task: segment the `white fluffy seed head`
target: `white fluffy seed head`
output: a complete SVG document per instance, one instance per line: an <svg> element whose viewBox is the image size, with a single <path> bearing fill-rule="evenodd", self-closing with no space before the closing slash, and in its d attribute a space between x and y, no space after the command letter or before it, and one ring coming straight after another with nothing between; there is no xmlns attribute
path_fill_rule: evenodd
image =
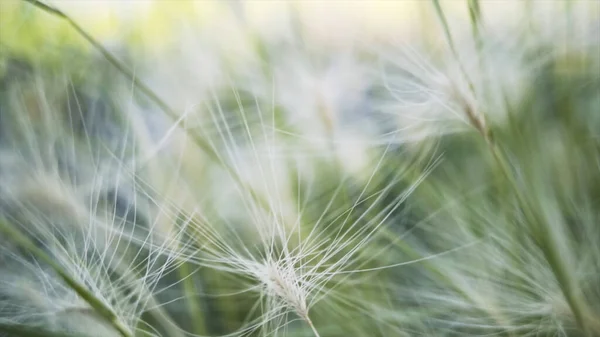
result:
<svg viewBox="0 0 600 337"><path fill-rule="evenodd" d="M257 278L261 281L264 286L264 293L279 299L287 306L293 309L299 316L304 318L308 317L307 298L308 295L302 287L301 280L297 274L294 266L278 263L276 261L267 262L261 267L265 268L257 274Z"/></svg>

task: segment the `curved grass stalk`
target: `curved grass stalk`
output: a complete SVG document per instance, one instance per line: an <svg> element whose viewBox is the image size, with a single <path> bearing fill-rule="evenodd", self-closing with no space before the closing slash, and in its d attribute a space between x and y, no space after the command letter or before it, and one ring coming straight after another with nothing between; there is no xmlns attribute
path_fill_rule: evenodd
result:
<svg viewBox="0 0 600 337"><path fill-rule="evenodd" d="M0 218L0 230L10 237L15 242L50 266L60 277L63 281L77 293L83 299L108 323L123 337L134 337L133 333L122 323L112 309L108 307L82 284L70 275L55 261L26 237L25 235L15 228L4 218Z"/></svg>
<svg viewBox="0 0 600 337"><path fill-rule="evenodd" d="M54 15L66 21L71 26L88 42L113 66L122 74L149 99L154 103L170 118L174 121L179 121L180 117L177 112L162 99L148 86L142 81L124 64L119 60L99 42L93 37L81 26L77 22L64 12L56 8L46 4L38 0L22 0L52 15ZM219 157L208 141L199 136L192 133L186 132L203 151L213 160L220 163Z"/></svg>
<svg viewBox="0 0 600 337"><path fill-rule="evenodd" d="M561 258L560 254L554 247L554 239L544 220L535 209L531 201L526 198L516 178L505 154L496 140L492 138L491 130L484 121L484 113L478 118L472 108L466 106L465 112L472 125L483 138L494 160L507 180L529 225L534 239L542 252L554 275L581 331L587 336L593 335L588 326L589 308L584 302L569 276L565 261ZM459 57L445 16L438 0L432 0L438 17L441 23L450 48L464 76L467 80L471 91L475 94L473 85ZM469 0L471 17L475 37L480 47L478 27L480 23L480 13L477 0Z"/></svg>
<svg viewBox="0 0 600 337"><path fill-rule="evenodd" d="M308 316L305 318L304 319L309 326L312 330L313 334L314 332L315 337L320 337L320 335L314 325L309 317Z"/></svg>

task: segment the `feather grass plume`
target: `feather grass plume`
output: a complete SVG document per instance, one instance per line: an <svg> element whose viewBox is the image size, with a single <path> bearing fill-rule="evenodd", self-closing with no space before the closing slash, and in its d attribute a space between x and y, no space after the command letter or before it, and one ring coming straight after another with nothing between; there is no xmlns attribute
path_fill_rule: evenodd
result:
<svg viewBox="0 0 600 337"><path fill-rule="evenodd" d="M156 336L173 337L196 336L599 336L600 264L598 203L600 196L599 108L600 66L598 35L599 4L585 1L422 1L349 3L344 11L332 4L188 1L106 7L114 18L125 18L133 7L141 13L112 40L97 38L78 16L86 9L63 1L8 0L0 5L0 280L0 336Z"/></svg>

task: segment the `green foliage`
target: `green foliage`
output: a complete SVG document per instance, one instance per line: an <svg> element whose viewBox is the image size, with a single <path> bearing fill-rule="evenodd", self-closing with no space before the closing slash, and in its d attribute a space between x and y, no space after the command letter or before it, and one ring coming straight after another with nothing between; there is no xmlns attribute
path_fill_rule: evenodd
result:
<svg viewBox="0 0 600 337"><path fill-rule="evenodd" d="M19 43L2 32L0 84L0 336L281 336L595 336L600 334L600 226L600 118L600 57L588 31L578 31L582 4L575 5L561 17L552 17L557 34L548 41L544 24L520 24L499 32L486 23L487 1L465 1L471 25L461 34L444 1L433 1L423 8L438 20L443 49L417 33L414 45L390 46L370 42L351 51L314 50L303 45L300 23L291 19L292 41L272 41L251 31L247 34L250 62L240 65L229 62L231 55L217 55L225 64L218 75L225 79L193 93L198 100L180 109L169 103L169 86L154 80L152 61L140 59L141 75L123 61L137 52L112 53L65 13L33 0L27 4L10 6L11 23L25 19L34 24ZM43 36L36 25L55 19L67 26L65 36L87 42L80 48L60 39L52 43L54 54L28 48ZM522 11L540 10L537 3L522 7ZM562 31L573 33L563 40Z"/></svg>

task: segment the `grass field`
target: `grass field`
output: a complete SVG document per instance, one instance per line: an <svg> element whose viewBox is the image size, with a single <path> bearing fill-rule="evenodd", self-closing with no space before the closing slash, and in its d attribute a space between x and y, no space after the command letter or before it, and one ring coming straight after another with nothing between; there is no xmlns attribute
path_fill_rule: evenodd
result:
<svg viewBox="0 0 600 337"><path fill-rule="evenodd" d="M0 337L279 336L283 337L508 336L600 337L600 3L595 1L503 1L481 0L365 1L73 1L1 0L0 5Z"/></svg>

